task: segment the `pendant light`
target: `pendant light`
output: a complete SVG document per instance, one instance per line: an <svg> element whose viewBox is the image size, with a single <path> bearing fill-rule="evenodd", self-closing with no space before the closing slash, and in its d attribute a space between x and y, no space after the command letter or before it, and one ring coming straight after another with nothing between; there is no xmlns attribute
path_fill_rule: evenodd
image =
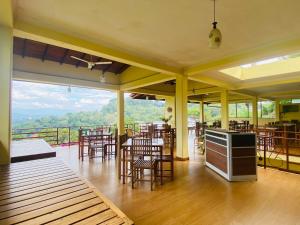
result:
<svg viewBox="0 0 300 225"><path fill-rule="evenodd" d="M67 90L69 94L70 93L72 92L71 86L69 85Z"/></svg>
<svg viewBox="0 0 300 225"><path fill-rule="evenodd" d="M209 47L213 49L219 48L221 44L222 40L222 36L221 32L217 27L217 23L215 19L215 0L213 0L214 4L214 22L212 23L213 27L213 28L209 34Z"/></svg>

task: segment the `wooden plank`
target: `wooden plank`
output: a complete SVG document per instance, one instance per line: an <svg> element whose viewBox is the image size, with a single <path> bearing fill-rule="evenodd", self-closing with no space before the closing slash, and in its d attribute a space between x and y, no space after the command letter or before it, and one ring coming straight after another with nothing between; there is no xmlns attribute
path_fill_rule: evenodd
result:
<svg viewBox="0 0 300 225"><path fill-rule="evenodd" d="M101 204L93 206L89 208L82 210L79 211L75 213L61 218L52 222L48 223L50 225L65 225L72 224L90 217L91 216L97 215L99 219L100 218L103 219L105 215L102 216L102 212L106 212L104 211L107 210L111 211L116 217L116 214L111 210L109 210L109 206L108 207L105 203L101 203ZM90 223L85 223L88 224L90 225Z"/></svg>
<svg viewBox="0 0 300 225"><path fill-rule="evenodd" d="M5 184L0 185L0 191L6 190L9 189L13 189L19 187L25 187L29 185L37 183L37 181L40 182L44 182L50 180L56 179L62 177L68 176L74 174L70 172L64 172L63 170L63 172L56 174L51 174L39 177L34 179L34 178L22 180L20 181L4 183Z"/></svg>
<svg viewBox="0 0 300 225"><path fill-rule="evenodd" d="M8 194L12 194L12 193L24 191L26 190L35 189L39 187L44 187L48 188L50 186L48 185L56 184L60 182L72 179L77 178L77 176L73 174L69 174L71 175L61 177L54 179L48 180L41 182L36 182L32 184L25 186L18 187L12 188L11 188L4 190L0 191L0 196Z"/></svg>
<svg viewBox="0 0 300 225"><path fill-rule="evenodd" d="M85 190L89 190L87 185L85 184L81 185L80 185L73 187L71 187L53 192L47 193L41 196L37 196L27 199L16 202L9 203L5 205L0 206L0 212L2 212L18 208L27 206L28 205L37 203L49 200L50 199L55 198L66 195L70 193L74 193L78 191Z"/></svg>
<svg viewBox="0 0 300 225"><path fill-rule="evenodd" d="M100 224L103 225L117 225L126 224L122 218L118 217L115 217L110 220L106 221Z"/></svg>
<svg viewBox="0 0 300 225"><path fill-rule="evenodd" d="M31 204L12 210L5 211L0 213L0 220L3 219L22 214L39 209L52 205L81 196L86 196L92 194L95 196L91 190L87 189L84 189L76 192L72 192L55 198L49 199L47 201L32 203L31 201Z"/></svg>
<svg viewBox="0 0 300 225"><path fill-rule="evenodd" d="M40 197L46 194L47 194L62 190L72 187L81 186L79 185L84 185L84 182L82 181L76 181L78 182L70 183L53 188L44 190L42 191L32 193L25 195L18 196L16 197L10 198L3 200L0 201L0 206L10 204L12 203L21 201L29 199L36 197Z"/></svg>
<svg viewBox="0 0 300 225"><path fill-rule="evenodd" d="M50 167L42 169L38 168L32 168L32 171L26 171L14 172L6 174L1 175L1 180L4 180L6 178L10 178L26 176L34 174L38 174L47 172L56 171L59 169L64 169L64 170L68 169L60 165L55 165Z"/></svg>
<svg viewBox="0 0 300 225"><path fill-rule="evenodd" d="M111 209L103 212L100 213L102 214L96 214L85 219L76 223L76 225L86 225L86 224L90 225L94 225L102 223L106 221L108 221L112 219L117 216L115 212L114 213Z"/></svg>
<svg viewBox="0 0 300 225"><path fill-rule="evenodd" d="M49 222L79 211L101 203L102 203L101 199L97 198L97 197L94 193L82 196L81 196L61 202L56 204L41 208L37 210L31 211L30 212L8 218L0 221L0 225L4 224L8 225L9 224L14 224L16 223L32 225L35 224L41 224Z"/></svg>
<svg viewBox="0 0 300 225"><path fill-rule="evenodd" d="M49 174L54 174L60 171L66 171L66 169L64 168L58 168L57 171L53 170L54 171L44 171L41 173L28 174L28 176L15 177L7 178L2 180L1 178L0 183L0 184L5 183L12 181L22 180L35 177L38 177Z"/></svg>
<svg viewBox="0 0 300 225"><path fill-rule="evenodd" d="M24 166L19 165L18 167L12 167L12 166L17 164L10 164L11 166L7 167L8 166L1 166L0 174L10 173L15 172L27 171L31 171L34 168L47 168L51 166L55 166L62 165L62 163L58 162L47 162L49 163L39 164L32 164ZM32 162L31 160L30 162Z"/></svg>
<svg viewBox="0 0 300 225"><path fill-rule="evenodd" d="M46 186L38 187L26 190L24 190L17 192L6 194L0 196L0 201L3 200L20 196L24 196L28 194L35 193L45 190L49 190L49 189L53 188L67 184L82 181L78 178L76 177L74 178L73 178L52 184Z"/></svg>

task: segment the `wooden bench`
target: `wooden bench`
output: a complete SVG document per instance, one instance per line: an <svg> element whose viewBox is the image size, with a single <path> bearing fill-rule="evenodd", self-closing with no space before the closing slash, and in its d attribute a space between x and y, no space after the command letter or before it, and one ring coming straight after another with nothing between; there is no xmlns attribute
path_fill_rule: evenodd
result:
<svg viewBox="0 0 300 225"><path fill-rule="evenodd" d="M59 160L54 158L45 159L16 163L0 167L0 225L9 224L28 224L32 225L37 224L57 224L61 225L74 223L79 224L132 224L134 223L90 183L80 178Z"/></svg>

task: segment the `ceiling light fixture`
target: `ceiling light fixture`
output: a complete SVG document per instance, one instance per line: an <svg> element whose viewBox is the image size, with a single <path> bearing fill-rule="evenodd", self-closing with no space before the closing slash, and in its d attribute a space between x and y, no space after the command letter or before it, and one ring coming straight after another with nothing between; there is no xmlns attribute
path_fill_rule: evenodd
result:
<svg viewBox="0 0 300 225"><path fill-rule="evenodd" d="M221 44L222 40L222 36L221 32L217 27L217 23L215 19L215 1L217 0L213 0L214 4L214 22L212 23L213 27L213 28L209 34L209 47L213 49L219 48Z"/></svg>
<svg viewBox="0 0 300 225"><path fill-rule="evenodd" d="M100 77L100 81L101 83L105 83L106 81L106 79L103 72L102 75Z"/></svg>

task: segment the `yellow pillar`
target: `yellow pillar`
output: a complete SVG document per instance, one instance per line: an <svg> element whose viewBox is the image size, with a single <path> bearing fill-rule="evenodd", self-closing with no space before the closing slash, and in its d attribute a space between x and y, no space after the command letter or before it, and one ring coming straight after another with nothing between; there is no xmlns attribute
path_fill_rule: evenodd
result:
<svg viewBox="0 0 300 225"><path fill-rule="evenodd" d="M221 127L224 129L228 129L229 127L229 118L228 101L228 92L229 91L225 90L221 92Z"/></svg>
<svg viewBox="0 0 300 225"><path fill-rule="evenodd" d="M258 126L258 111L257 104L258 102L257 97L254 97L252 100L252 122L255 128L259 127Z"/></svg>
<svg viewBox="0 0 300 225"><path fill-rule="evenodd" d="M278 98L275 102L275 119L276 121L280 121L280 101Z"/></svg>
<svg viewBox="0 0 300 225"><path fill-rule="evenodd" d="M200 118L199 119L200 123L206 122L203 120L205 120L204 117L204 101L200 101L199 103L200 109Z"/></svg>
<svg viewBox="0 0 300 225"><path fill-rule="evenodd" d="M119 135L125 134L124 133L124 116L125 118L124 111L124 91L118 90L117 93L117 124Z"/></svg>
<svg viewBox="0 0 300 225"><path fill-rule="evenodd" d="M176 157L179 159L184 160L188 160L189 156L188 151L188 129L187 112L188 94L188 81L187 77L178 75L176 78Z"/></svg>
<svg viewBox="0 0 300 225"><path fill-rule="evenodd" d="M171 115L172 117L168 124L171 125L172 128L175 127L175 101L174 97L168 96L166 96L165 99L165 118L169 118ZM172 111L171 112L167 110L169 110L172 109Z"/></svg>
<svg viewBox="0 0 300 225"><path fill-rule="evenodd" d="M11 87L12 59L13 39L12 28L0 26L0 125L0 164L8 164L10 161L10 151L11 129Z"/></svg>

